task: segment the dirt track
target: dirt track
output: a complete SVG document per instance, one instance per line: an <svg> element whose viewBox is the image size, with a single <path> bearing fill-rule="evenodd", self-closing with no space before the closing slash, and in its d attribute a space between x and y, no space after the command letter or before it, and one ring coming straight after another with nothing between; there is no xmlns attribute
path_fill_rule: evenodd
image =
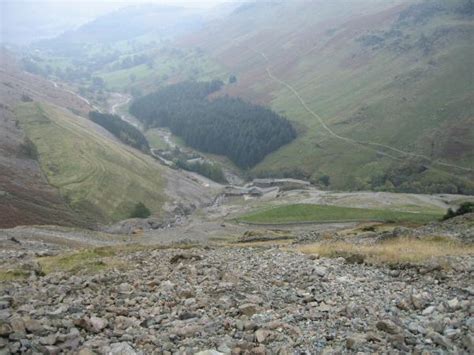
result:
<svg viewBox="0 0 474 355"><path fill-rule="evenodd" d="M430 162L431 165L436 165L460 170L470 172L474 171L472 169L457 165L446 163L438 160L434 160L425 155L404 151L398 148L374 142L365 141L361 141L339 135L332 130L324 121L319 114L318 114L308 106L297 90L292 86L286 82L274 75L269 65L265 69L269 78L275 81L289 89L308 113L315 117L324 129L331 136L347 143L369 147L373 147L390 151L401 155L401 157L390 154L384 151L377 150L377 153L388 157L395 160L402 160L403 158L410 157L420 158ZM262 52L257 50L253 50L264 59L266 63L269 63L269 58ZM434 168L430 167L428 168L432 169Z"/></svg>

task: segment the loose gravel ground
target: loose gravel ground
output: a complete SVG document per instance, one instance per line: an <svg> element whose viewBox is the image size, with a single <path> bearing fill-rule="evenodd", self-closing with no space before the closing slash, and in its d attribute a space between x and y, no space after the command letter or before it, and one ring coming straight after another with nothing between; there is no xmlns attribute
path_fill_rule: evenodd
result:
<svg viewBox="0 0 474 355"><path fill-rule="evenodd" d="M473 353L474 311L472 277L474 266L473 257L457 258L454 269L424 268L392 268L348 263L343 259L321 259L275 248L207 248L159 249L121 251L113 257L118 269L108 269L89 275L58 272L43 277L33 276L27 280L3 282L1 286L0 311L0 353L161 354L192 354L210 350L204 354L271 354L356 352Z"/></svg>

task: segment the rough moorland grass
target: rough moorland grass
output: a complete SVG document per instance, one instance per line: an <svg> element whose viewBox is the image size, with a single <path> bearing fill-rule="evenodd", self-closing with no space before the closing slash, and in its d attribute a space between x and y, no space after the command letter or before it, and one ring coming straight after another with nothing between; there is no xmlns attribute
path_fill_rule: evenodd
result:
<svg viewBox="0 0 474 355"><path fill-rule="evenodd" d="M28 271L20 269L2 269L4 270L0 270L0 281L9 281L28 278L27 277L31 274Z"/></svg>
<svg viewBox="0 0 474 355"><path fill-rule="evenodd" d="M344 255L363 255L366 261L374 263L384 263L393 264L402 263L417 264L422 263L434 258L440 258L448 256L453 256L474 255L474 246L461 243L448 238L436 237L427 237L422 239L406 238L398 238L381 243L372 245L359 245L346 242L323 243L307 245L302 246L298 248L301 252L308 254L316 254L325 257L338 257Z"/></svg>
<svg viewBox="0 0 474 355"><path fill-rule="evenodd" d="M92 274L113 268L124 269L131 267L125 258L121 257L130 253L145 251L169 249L177 249L184 250L196 248L198 245L190 244L150 245L130 244L132 245L120 245L81 250L56 256L40 258L38 260L44 274L59 272L66 272L74 274ZM0 278L3 276L0 272Z"/></svg>
<svg viewBox="0 0 474 355"><path fill-rule="evenodd" d="M135 204L142 201L152 212L158 212L166 200L163 190L164 182L161 176L161 169L152 158L121 144L115 140L107 137L96 131L95 125L85 119L46 105L37 103L27 103L17 107L15 113L26 133L38 149L40 165L50 184L58 188L63 196L67 199L71 207L92 221L107 222L128 218Z"/></svg>
<svg viewBox="0 0 474 355"><path fill-rule="evenodd" d="M255 224L275 224L317 222L360 221L376 221L385 222L389 221L398 222L424 223L438 219L442 216L435 213L420 213L402 212L390 210L376 209L367 209L320 205L301 204L282 206L258 212L240 217L238 221Z"/></svg>
<svg viewBox="0 0 474 355"><path fill-rule="evenodd" d="M97 249L85 250L69 254L57 256L49 257L38 259L44 273L47 274L54 272L70 272L75 273L79 272L86 273L93 273L109 267L120 265L117 261L112 259L111 257L115 256L116 252L111 248L99 248Z"/></svg>

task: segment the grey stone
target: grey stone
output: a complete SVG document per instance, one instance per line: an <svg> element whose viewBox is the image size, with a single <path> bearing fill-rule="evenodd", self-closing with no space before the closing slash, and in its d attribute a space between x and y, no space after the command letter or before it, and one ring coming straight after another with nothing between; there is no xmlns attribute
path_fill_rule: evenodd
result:
<svg viewBox="0 0 474 355"><path fill-rule="evenodd" d="M382 320L377 322L376 327L380 330L390 334L397 334L401 332L401 328L392 321L387 319L388 320Z"/></svg>
<svg viewBox="0 0 474 355"><path fill-rule="evenodd" d="M272 332L268 330L264 329L260 329L255 332L255 337L258 343L265 343L268 338L268 337L272 335Z"/></svg>
<svg viewBox="0 0 474 355"><path fill-rule="evenodd" d="M436 332L432 331L427 334L428 337L436 344L443 346L448 349L452 348L452 344L447 338Z"/></svg>
<svg viewBox="0 0 474 355"><path fill-rule="evenodd" d="M326 276L326 275L328 272L327 268L321 266L317 266L314 268L314 272L319 276L322 277Z"/></svg>
<svg viewBox="0 0 474 355"><path fill-rule="evenodd" d="M238 307L241 314L248 316L251 316L257 313L258 311L258 306L257 306L253 304L244 304Z"/></svg>
<svg viewBox="0 0 474 355"><path fill-rule="evenodd" d="M454 311L460 308L460 303L458 299L456 298L449 300L447 303L448 306L451 311Z"/></svg>
<svg viewBox="0 0 474 355"><path fill-rule="evenodd" d="M122 343L115 343L111 344L109 348L107 349L106 354L111 355L137 355L137 353L132 346L125 342L120 342Z"/></svg>
<svg viewBox="0 0 474 355"><path fill-rule="evenodd" d="M422 315L426 316L431 314L435 311L436 307L432 306L430 306L426 308L422 311Z"/></svg>
<svg viewBox="0 0 474 355"><path fill-rule="evenodd" d="M366 339L364 335L362 334L354 334L352 335L346 339L346 347L351 350L357 350L361 348L366 342Z"/></svg>

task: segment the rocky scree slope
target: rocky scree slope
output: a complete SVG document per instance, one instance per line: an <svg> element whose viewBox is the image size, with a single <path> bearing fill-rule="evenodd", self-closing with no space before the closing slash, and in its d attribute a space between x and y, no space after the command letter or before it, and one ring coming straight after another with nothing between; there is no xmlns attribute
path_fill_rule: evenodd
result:
<svg viewBox="0 0 474 355"><path fill-rule="evenodd" d="M189 249L152 249L121 252L116 255L117 263L127 265L125 269L114 269L92 275L57 272L43 277L33 276L28 280L3 282L1 286L0 309L0 353L70 353L147 354L151 353L168 354L175 352L190 354L212 349L206 354L290 354L296 352L322 353L343 352L411 352L416 353L429 352L474 353L474 333L472 272L474 266L472 258L457 258L452 269L398 269L346 263L344 259L320 259L277 249L207 248Z"/></svg>

